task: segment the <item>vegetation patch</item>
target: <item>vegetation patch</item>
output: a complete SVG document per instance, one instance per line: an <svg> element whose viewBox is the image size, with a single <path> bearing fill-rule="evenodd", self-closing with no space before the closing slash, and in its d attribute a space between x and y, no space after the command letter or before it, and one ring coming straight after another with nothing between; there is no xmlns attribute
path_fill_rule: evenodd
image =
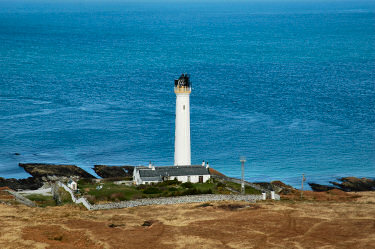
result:
<svg viewBox="0 0 375 249"><path fill-rule="evenodd" d="M26 195L25 197L32 201L34 201L37 205L41 207L52 206L56 206L56 203L52 196L47 196L39 194L29 194L31 195Z"/></svg>
<svg viewBox="0 0 375 249"><path fill-rule="evenodd" d="M240 184L230 182L220 181L213 179L204 183L192 183L190 182L182 183L176 180L170 180L155 184L147 185L130 186L124 185L117 185L110 181L103 181L99 183L85 179L78 182L78 186L83 196L92 204L133 200L143 198L148 198L169 197L190 195L213 194L238 194L240 191ZM259 194L262 192L247 186L246 189L246 194Z"/></svg>

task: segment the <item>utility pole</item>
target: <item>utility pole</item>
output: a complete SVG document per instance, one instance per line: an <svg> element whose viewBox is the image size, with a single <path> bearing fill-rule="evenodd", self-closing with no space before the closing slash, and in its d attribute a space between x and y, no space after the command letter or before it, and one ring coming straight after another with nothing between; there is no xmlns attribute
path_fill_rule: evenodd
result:
<svg viewBox="0 0 375 249"><path fill-rule="evenodd" d="M240 156L241 168L242 166L241 181L241 193L244 194L245 194L244 176L244 165L246 161L246 158L242 156L241 158Z"/></svg>
<svg viewBox="0 0 375 249"><path fill-rule="evenodd" d="M302 174L301 189L301 201L303 198L303 184L306 179L304 175L305 174Z"/></svg>

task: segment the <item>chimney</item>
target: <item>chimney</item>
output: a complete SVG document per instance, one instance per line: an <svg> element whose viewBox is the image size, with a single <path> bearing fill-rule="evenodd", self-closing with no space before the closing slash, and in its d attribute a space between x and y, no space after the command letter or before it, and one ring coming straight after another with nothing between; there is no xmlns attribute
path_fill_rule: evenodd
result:
<svg viewBox="0 0 375 249"><path fill-rule="evenodd" d="M203 168L205 165L205 161L203 159L202 164Z"/></svg>
<svg viewBox="0 0 375 249"><path fill-rule="evenodd" d="M152 170L155 170L155 166L151 166Z"/></svg>
<svg viewBox="0 0 375 249"><path fill-rule="evenodd" d="M209 166L209 163L207 162L206 167L208 170Z"/></svg>
<svg viewBox="0 0 375 249"><path fill-rule="evenodd" d="M152 164L150 160L149 165L149 166L147 167L152 168Z"/></svg>

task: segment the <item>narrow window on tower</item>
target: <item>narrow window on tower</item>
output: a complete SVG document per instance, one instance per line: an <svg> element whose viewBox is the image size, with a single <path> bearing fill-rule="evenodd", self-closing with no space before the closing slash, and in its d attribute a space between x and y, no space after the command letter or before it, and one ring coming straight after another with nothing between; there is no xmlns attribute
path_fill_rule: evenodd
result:
<svg viewBox="0 0 375 249"><path fill-rule="evenodd" d="M183 110L185 110L185 105L183 105Z"/></svg>

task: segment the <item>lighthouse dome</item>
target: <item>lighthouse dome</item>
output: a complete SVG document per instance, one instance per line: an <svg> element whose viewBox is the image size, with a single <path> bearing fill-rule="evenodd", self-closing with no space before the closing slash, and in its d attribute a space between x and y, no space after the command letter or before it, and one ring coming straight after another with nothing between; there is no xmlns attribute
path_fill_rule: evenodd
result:
<svg viewBox="0 0 375 249"><path fill-rule="evenodd" d="M182 74L179 78L174 81L175 92L178 93L190 93L191 91L191 85L190 78L188 74Z"/></svg>

